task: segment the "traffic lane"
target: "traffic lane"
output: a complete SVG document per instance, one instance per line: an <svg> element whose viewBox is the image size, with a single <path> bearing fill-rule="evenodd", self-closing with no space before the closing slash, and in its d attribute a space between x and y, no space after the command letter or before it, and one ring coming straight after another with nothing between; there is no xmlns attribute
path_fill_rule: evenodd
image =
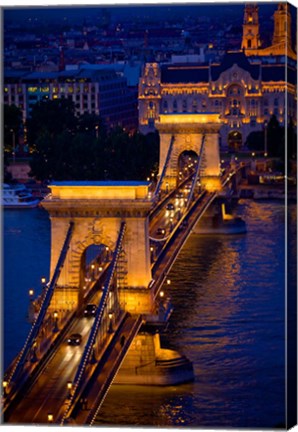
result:
<svg viewBox="0 0 298 432"><path fill-rule="evenodd" d="M55 416L58 412L67 395L67 382L73 380L84 350L84 346L87 341L94 318L81 318L76 321L71 328L68 335L72 333L81 333L83 338L80 346L69 346L67 343L67 338L60 344L54 355L36 381L33 386L18 405L12 414L9 419L9 423L47 423L47 415L49 411Z"/></svg>
<svg viewBox="0 0 298 432"><path fill-rule="evenodd" d="M172 260L176 253L181 247L185 240L188 236L192 229L192 225L198 217L198 216L208 202L211 198L212 200L213 194L207 194L202 196L200 200L195 207L191 212L188 218L188 227L177 231L170 241L165 250L161 254L156 261L155 266L153 270L153 279L158 280L165 272L166 274L169 270L167 267Z"/></svg>
<svg viewBox="0 0 298 432"><path fill-rule="evenodd" d="M154 219L150 221L149 230L149 234L151 238L161 239L169 234L169 232L176 224L183 214L185 210L185 198L175 198L166 204L162 211ZM163 234L160 234L157 232L159 228L163 228L167 231ZM174 210L167 210L167 204L173 204ZM180 195L183 193L179 193Z"/></svg>
<svg viewBox="0 0 298 432"><path fill-rule="evenodd" d="M110 381L111 377L111 372L114 368L117 362L124 357L127 350L123 351L123 341L128 341L132 335L132 331L136 333L138 332L138 328L135 328L136 322L136 318L132 317L128 317L125 321L119 333L117 338L112 345L108 347L109 353L107 360L102 367L98 373L97 377L87 395L87 405L84 410L80 410L75 418L75 424L80 425L86 424L87 417L88 417L91 406L88 407L91 401L95 401L100 394L104 398L106 388Z"/></svg>

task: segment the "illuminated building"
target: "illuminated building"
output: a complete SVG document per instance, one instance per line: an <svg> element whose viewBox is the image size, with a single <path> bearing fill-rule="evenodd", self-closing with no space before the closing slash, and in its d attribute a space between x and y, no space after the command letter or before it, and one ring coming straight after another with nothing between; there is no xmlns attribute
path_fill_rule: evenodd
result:
<svg viewBox="0 0 298 432"><path fill-rule="evenodd" d="M175 63L159 64L155 62L145 64L139 84L139 128L141 132L146 133L155 130L155 124L161 114L178 114L215 113L220 115L222 125L220 129L220 143L222 148L240 149L244 146L249 133L263 130L274 114L281 125L285 124L286 106L287 99L287 117L292 119L296 125L296 103L297 99L296 86L296 55L291 46L291 39L284 30L280 30L281 24L284 28L291 23L290 15L287 7L283 4L279 5L274 15L274 27L273 43L271 47L261 49L260 45L259 30L258 9L255 5L251 4L245 7L244 16L242 47L241 51L227 52L220 62L208 64L188 63Z"/></svg>
<svg viewBox="0 0 298 432"><path fill-rule="evenodd" d="M33 106L37 102L43 100L52 100L60 98L73 101L76 115L81 115L85 113L100 115L108 127L121 126L129 130L137 128L137 96L135 90L128 88L126 78L118 76L114 70L110 69L98 69L92 70L83 69L68 70L57 72L40 72L4 71L4 103L10 105L14 104L22 110L24 122L29 117Z"/></svg>

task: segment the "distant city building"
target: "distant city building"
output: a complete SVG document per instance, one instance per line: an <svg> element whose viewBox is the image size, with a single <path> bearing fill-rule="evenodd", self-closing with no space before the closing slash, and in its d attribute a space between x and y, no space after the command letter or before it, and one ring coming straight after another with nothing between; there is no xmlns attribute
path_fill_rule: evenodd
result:
<svg viewBox="0 0 298 432"><path fill-rule="evenodd" d="M280 4L274 16L275 24L272 47L260 49L258 10L254 4L245 6L242 45L242 51L227 52L220 62L213 62L209 64L189 63L190 62L160 64L153 62L145 64L139 84L139 128L141 132L146 133L155 130L155 123L161 114L207 113L217 113L221 115L222 126L220 130L221 144L222 148L228 148L239 149L243 147L250 132L262 131L274 114L281 125L285 125L286 117L291 118L297 124L296 110L297 98L297 81L296 54L293 50L289 34L290 14L286 4Z"/></svg>
<svg viewBox="0 0 298 432"><path fill-rule="evenodd" d="M137 89L133 87L129 88L125 77L117 74L112 68L96 69L92 69L76 68L75 70L66 70L59 72L26 72L10 70L4 72L4 103L10 105L14 104L22 110L24 122L30 116L33 105L37 102L43 100L51 100L59 98L64 98L73 101L76 115L81 115L85 113L100 115L107 126L110 127L120 126L128 130L133 130L137 129L138 122L137 113Z"/></svg>

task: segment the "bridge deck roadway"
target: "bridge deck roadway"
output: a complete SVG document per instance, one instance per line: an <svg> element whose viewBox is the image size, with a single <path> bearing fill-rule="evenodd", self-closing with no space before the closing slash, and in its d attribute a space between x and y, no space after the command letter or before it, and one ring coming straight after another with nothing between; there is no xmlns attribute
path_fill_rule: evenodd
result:
<svg viewBox="0 0 298 432"><path fill-rule="evenodd" d="M171 236L168 240L154 265L152 269L152 276L155 282L152 287L153 295L156 296L167 274L170 270L180 251L190 234L193 228L206 209L212 202L216 195L215 193L211 193L205 192L195 201L190 210L184 218L186 224L183 229L181 225L176 228Z"/></svg>
<svg viewBox="0 0 298 432"><path fill-rule="evenodd" d="M96 415L113 380L127 352L132 341L138 332L141 325L142 321L140 316L134 317L127 315L123 321L120 328L116 332L92 376L92 379L88 380L84 390L81 395L80 400L85 400L88 402L83 407L78 404L79 406L75 408L72 417L76 424L90 424Z"/></svg>

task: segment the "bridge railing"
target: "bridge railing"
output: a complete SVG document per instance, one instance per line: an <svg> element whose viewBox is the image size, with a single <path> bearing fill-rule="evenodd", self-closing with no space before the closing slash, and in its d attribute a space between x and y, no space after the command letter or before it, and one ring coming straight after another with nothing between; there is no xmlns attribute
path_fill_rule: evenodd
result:
<svg viewBox="0 0 298 432"><path fill-rule="evenodd" d="M83 355L75 376L72 388L72 394L67 407L63 416L62 423L67 418L68 414L78 399L80 394L80 387L82 383L84 373L91 358L96 343L96 339L100 328L108 314L109 313L107 309L109 295L111 292L113 279L117 264L121 249L123 239L125 234L126 226L125 222L122 222L112 261L109 267L107 277L95 318L91 329L87 343L86 343ZM113 300L117 302L117 299Z"/></svg>
<svg viewBox="0 0 298 432"><path fill-rule="evenodd" d="M11 384L19 379L20 374L25 371L26 361L30 352L34 351L34 346L39 333L48 310L54 291L54 290L63 267L74 229L74 222L70 222L70 223L62 249L51 281L47 287L42 300L41 306L35 321L33 323L30 331L23 347L18 357L7 381L11 394L8 393L11 398L17 389L12 389ZM34 368L34 362L30 361L26 363L29 365L29 369L26 373L31 373ZM21 379L26 380L26 376Z"/></svg>
<svg viewBox="0 0 298 432"><path fill-rule="evenodd" d="M125 355L129 348L135 336L138 332L142 324L142 316L140 315L135 318L135 319L132 327L124 342L120 344L121 348L118 350L117 348L117 356L110 370L108 375L105 380L104 384L101 389L98 393L90 408L85 424L92 425L94 422L102 404L116 374L120 367ZM115 334L115 341L119 340L120 335Z"/></svg>

